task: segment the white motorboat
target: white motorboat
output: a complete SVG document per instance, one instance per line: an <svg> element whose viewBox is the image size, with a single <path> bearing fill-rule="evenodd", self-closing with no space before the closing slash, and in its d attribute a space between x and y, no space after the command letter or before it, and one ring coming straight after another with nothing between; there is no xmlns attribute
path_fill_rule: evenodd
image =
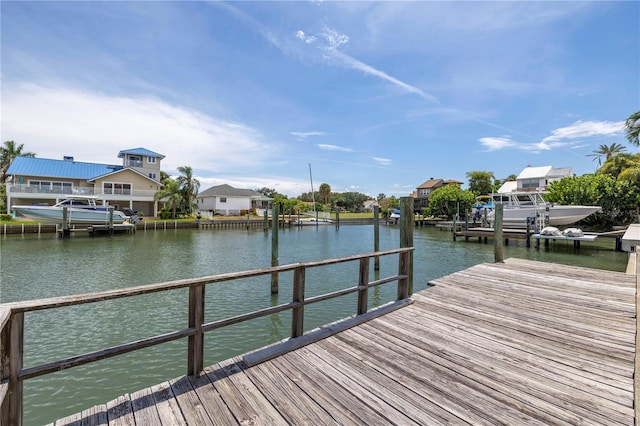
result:
<svg viewBox="0 0 640 426"><path fill-rule="evenodd" d="M67 220L70 225L87 225L110 224L110 206L98 205L95 197L81 196L70 196L52 206L39 204L25 205L14 205L11 208L16 214L42 223L57 224L64 224L63 216L66 207ZM122 212L117 210L113 210L113 224L121 224L130 218Z"/></svg>
<svg viewBox="0 0 640 426"><path fill-rule="evenodd" d="M535 223L544 226L561 226L573 224L601 210L601 206L569 205L559 205L547 202L544 198L543 193L536 191L525 191L517 192L497 193L492 195L494 206L501 202L503 206L503 227L508 228L519 228L526 227L527 219L534 218ZM493 223L495 218L495 209L487 214L487 218L490 223Z"/></svg>

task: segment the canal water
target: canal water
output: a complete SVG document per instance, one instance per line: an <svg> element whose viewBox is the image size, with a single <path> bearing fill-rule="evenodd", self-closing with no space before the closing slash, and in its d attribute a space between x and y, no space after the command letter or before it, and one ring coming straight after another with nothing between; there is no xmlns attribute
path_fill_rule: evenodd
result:
<svg viewBox="0 0 640 426"><path fill-rule="evenodd" d="M185 229L149 231L111 237L91 237L78 235L64 241L53 234L29 235L11 235L0 237L0 303L114 289L187 278L268 267L271 263L271 234L255 229L221 229L207 230ZM25 319L25 367L106 348L186 327L187 291L177 290L90 305L30 313ZM43 424L151 385L183 375L186 371L186 343L185 339L25 381L25 425ZM414 291L426 290L428 281L480 263L493 261L493 245L464 240L452 241L451 233L431 227L414 229ZM374 226L323 226L280 230L279 239L279 265L373 252ZM281 274L278 296L270 295L270 277L264 277L207 286L205 321L211 321L291 301L292 274ZM284 339L290 332L290 313L282 313L208 333L205 337L205 366ZM583 245L576 253L571 243L560 242L548 249L526 248L524 241L512 241L504 250L505 258L515 257L618 271L625 271L627 254L613 251L614 241L607 239ZM307 270L306 285L307 297L357 285L358 262ZM305 331L356 313L356 295L350 295L305 308ZM395 282L372 289L369 303L372 307L395 299ZM382 226L380 230L380 250L399 247L399 228ZM380 277L395 275L397 271L397 255L382 258Z"/></svg>

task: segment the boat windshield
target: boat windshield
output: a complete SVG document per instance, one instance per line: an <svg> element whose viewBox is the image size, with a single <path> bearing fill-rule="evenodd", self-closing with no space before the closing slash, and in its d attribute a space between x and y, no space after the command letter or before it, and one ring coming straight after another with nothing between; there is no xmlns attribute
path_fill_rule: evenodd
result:
<svg viewBox="0 0 640 426"><path fill-rule="evenodd" d="M56 206L60 206L62 207L66 206L85 207L83 208L90 207L96 207L96 203L94 199L78 198L79 199L74 198L70 198L59 202Z"/></svg>
<svg viewBox="0 0 640 426"><path fill-rule="evenodd" d="M501 203L510 206L532 206L545 205L546 202L542 194L537 192L525 193L520 192L518 193L503 193L493 194L494 202Z"/></svg>

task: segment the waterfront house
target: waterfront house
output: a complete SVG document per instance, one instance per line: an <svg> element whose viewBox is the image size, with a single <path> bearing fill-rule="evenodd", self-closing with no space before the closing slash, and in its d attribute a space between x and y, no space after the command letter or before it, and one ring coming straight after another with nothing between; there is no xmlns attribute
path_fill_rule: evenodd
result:
<svg viewBox="0 0 640 426"><path fill-rule="evenodd" d="M535 191L544 192L551 182L560 180L565 177L569 177L574 176L572 168L568 167L558 168L554 168L551 166L526 166L517 177L515 181L506 182L498 189L498 193L504 193L518 191Z"/></svg>
<svg viewBox="0 0 640 426"><path fill-rule="evenodd" d="M411 195L414 199L414 213L421 213L423 209L429 207L429 198L433 191L447 185L453 184L459 187L464 183L462 182L450 179L448 180L430 178L430 179L424 182L416 188L416 190Z"/></svg>
<svg viewBox="0 0 640 426"><path fill-rule="evenodd" d="M230 216L239 215L243 212L250 211L258 215L263 215L265 210L268 210L271 200L272 199L256 191L249 189L238 189L226 184L211 187L199 193L196 198L196 202L198 209L202 212L207 212L211 214L230 215Z"/></svg>
<svg viewBox="0 0 640 426"><path fill-rule="evenodd" d="M370 199L363 202L363 210L367 212L372 212L375 206L378 206L379 208L379 204L378 201L374 199Z"/></svg>
<svg viewBox="0 0 640 426"><path fill-rule="evenodd" d="M127 207L146 216L158 216L158 212L163 203L154 200L154 195L163 185L159 182L161 162L164 156L144 148L136 148L118 152L118 158L122 159L121 164L110 164L92 163L76 161L73 156L65 156L62 160L17 156L7 170L7 214L11 205L42 203L53 205L68 195L85 195L96 196L101 203L111 205L118 209Z"/></svg>

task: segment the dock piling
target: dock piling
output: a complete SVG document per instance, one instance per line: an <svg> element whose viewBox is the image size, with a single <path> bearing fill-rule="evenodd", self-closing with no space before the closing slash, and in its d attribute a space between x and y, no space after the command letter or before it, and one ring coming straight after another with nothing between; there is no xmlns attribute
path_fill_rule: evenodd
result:
<svg viewBox="0 0 640 426"><path fill-rule="evenodd" d="M414 225L413 216L413 197L400 197L400 208L401 212L400 216L400 247L403 248L413 247L413 229ZM409 272L413 270L413 252L407 253L406 268ZM413 294L413 278L411 275L408 280L408 295Z"/></svg>
<svg viewBox="0 0 640 426"><path fill-rule="evenodd" d="M278 204L273 204L272 209L272 242L271 265L272 267L277 266L279 262L278 257L278 244L279 222L279 209ZM277 294L279 285L278 280L278 272L271 273L271 294Z"/></svg>
<svg viewBox="0 0 640 426"><path fill-rule="evenodd" d="M502 228L503 222L503 203L499 203L495 205L494 238L494 259L495 263L502 263L504 260L504 251L503 232Z"/></svg>

